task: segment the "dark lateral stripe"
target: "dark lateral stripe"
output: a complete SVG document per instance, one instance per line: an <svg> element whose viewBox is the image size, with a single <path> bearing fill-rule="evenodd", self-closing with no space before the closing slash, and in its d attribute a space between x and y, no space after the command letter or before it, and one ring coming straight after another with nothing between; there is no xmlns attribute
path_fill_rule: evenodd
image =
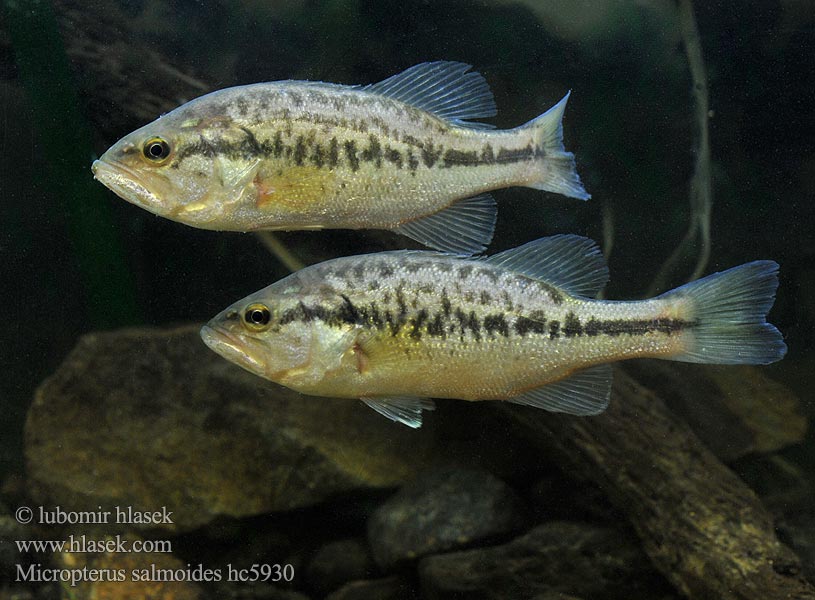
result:
<svg viewBox="0 0 815 600"><path fill-rule="evenodd" d="M546 331L546 320L541 318L539 319L532 319L524 316L520 316L515 319L515 322L513 328L517 334L523 337L529 333L540 334L544 334Z"/></svg>
<svg viewBox="0 0 815 600"><path fill-rule="evenodd" d="M485 144L481 151L471 150L445 149L429 140L422 142L412 139L416 143L403 152L384 143L381 138L373 134L368 135L368 143L359 149L354 140L341 141L333 137L325 144L321 144L313 132L308 135L299 134L286 144L282 131L276 131L271 138L261 142L249 128L240 127L244 137L238 140L217 138L211 139L200 138L194 142L180 145L176 150L171 167L177 168L190 156L225 156L234 160L251 160L258 157L273 158L290 157L294 165L301 166L309 162L320 168L327 166L331 168L338 167L342 158L350 169L355 173L363 162L372 164L377 168L381 168L385 162L399 169L406 165L414 174L422 163L426 168L440 167L444 168L466 166L502 165L535 159L543 155L543 151L530 145L519 149L498 148L497 153L490 144Z"/></svg>
<svg viewBox="0 0 815 600"><path fill-rule="evenodd" d="M303 165L303 162L306 155L306 144L304 139L302 135L298 135L296 139L293 154L294 161L296 165L301 166Z"/></svg>
<svg viewBox="0 0 815 600"><path fill-rule="evenodd" d="M462 151L450 149L444 153L444 167L457 166L465 166L482 164L476 151Z"/></svg>
<svg viewBox="0 0 815 600"><path fill-rule="evenodd" d="M586 325L587 329L591 324L592 332L586 331L587 335L596 335L601 334L614 337L622 334L633 335L643 335L648 333L657 332L670 335L693 327L699 323L695 321L688 321L680 319L673 319L663 318L648 320L631 320L621 319L617 320L595 321L589 320Z"/></svg>
<svg viewBox="0 0 815 600"><path fill-rule="evenodd" d="M504 315L499 313L485 316L484 321L484 328L489 334L493 334L497 333L504 337L509 337L509 327Z"/></svg>
<svg viewBox="0 0 815 600"><path fill-rule="evenodd" d="M390 147L385 149L385 158L390 162L394 164L397 168L401 169L403 164L402 155L398 151Z"/></svg>
<svg viewBox="0 0 815 600"><path fill-rule="evenodd" d="M336 137L332 137L330 141L329 146L327 161L329 167L337 167L339 160L339 145L338 141Z"/></svg>
<svg viewBox="0 0 815 600"><path fill-rule="evenodd" d="M344 142L344 146L346 157L352 170L352 171L356 172L359 168L359 157L357 156L356 143L352 140L348 140Z"/></svg>
<svg viewBox="0 0 815 600"><path fill-rule="evenodd" d="M466 166L502 165L537 159L545 155L542 149L531 145L518 149L499 148L497 154L490 144L485 144L480 153L474 150L470 151L464 151L453 149L446 150L443 156L443 167Z"/></svg>
<svg viewBox="0 0 815 600"><path fill-rule="evenodd" d="M367 162L373 162L377 168L381 167L382 161L382 148L378 138L374 135L369 135L369 145L361 152L361 159Z"/></svg>
<svg viewBox="0 0 815 600"><path fill-rule="evenodd" d="M614 337L622 335L638 336L656 332L669 335L694 327L697 323L680 319L619 319L601 320L591 316L584 321L570 311L563 319L546 319L540 311L513 318L503 312L490 313L481 318L472 310L468 311L460 306L453 306L444 293L441 310L430 311L426 308L416 308L409 312L402 284L392 295L396 305L383 309L376 300L366 305L355 305L346 294L339 297L341 301L332 306L309 306L301 302L296 306L285 311L275 325L280 326L295 322L307 323L318 320L331 326L360 325L387 332L394 336L402 332L414 339L421 339L423 335L445 339L451 334L463 338L468 337L479 343L482 339L507 338L513 335L524 337L535 335L551 340L565 338L607 336Z"/></svg>

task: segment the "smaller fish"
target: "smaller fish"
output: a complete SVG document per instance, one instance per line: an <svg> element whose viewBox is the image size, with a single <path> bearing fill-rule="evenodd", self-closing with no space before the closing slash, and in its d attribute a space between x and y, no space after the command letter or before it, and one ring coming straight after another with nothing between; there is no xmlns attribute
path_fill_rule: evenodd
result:
<svg viewBox="0 0 815 600"><path fill-rule="evenodd" d="M413 427L421 426L421 410L433 408L431 397L471 400L499 400L578 415L602 413L609 402L612 372L609 363L630 358L651 357L687 362L725 364L767 364L781 359L787 351L780 332L765 320L778 286L777 263L757 260L695 281L651 299L631 302L592 300L608 280L608 269L598 247L590 240L569 234L540 239L487 258L466 258L425 251L400 251L339 258L307 267L231 305L202 328L201 337L212 350L253 373L300 392L317 396L358 398L387 417Z"/></svg>
<svg viewBox="0 0 815 600"><path fill-rule="evenodd" d="M483 251L492 239L496 218L495 201L485 192L510 186L527 186L585 200L589 198L575 170L574 156L563 148L561 123L568 95L546 113L512 130L499 130L472 120L496 114L493 96L484 78L464 63L441 61L417 65L376 84L353 86L304 81L283 81L242 86L216 91L189 102L120 139L92 165L94 177L124 199L158 215L198 228L235 231L339 228L392 230L437 249L465 255Z"/></svg>

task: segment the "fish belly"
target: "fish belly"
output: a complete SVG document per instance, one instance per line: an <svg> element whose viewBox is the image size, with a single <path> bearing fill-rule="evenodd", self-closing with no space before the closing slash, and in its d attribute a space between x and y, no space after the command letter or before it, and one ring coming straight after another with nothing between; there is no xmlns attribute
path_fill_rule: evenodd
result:
<svg viewBox="0 0 815 600"><path fill-rule="evenodd" d="M365 356L369 371L355 373L345 382L335 381L333 391L353 396L382 396L395 395L483 400L510 399L526 392L566 378L579 371L596 365L637 357L667 357L681 352L685 347L682 324L674 318L678 313L674 308L659 300L636 302L600 302L565 297L561 306L532 307L523 314L499 310L484 310L483 306L465 306L460 312L467 317L463 320L454 318L444 338L408 326L398 335L380 334L378 342L368 345L370 354ZM529 312L534 313L538 328L527 324Z"/></svg>

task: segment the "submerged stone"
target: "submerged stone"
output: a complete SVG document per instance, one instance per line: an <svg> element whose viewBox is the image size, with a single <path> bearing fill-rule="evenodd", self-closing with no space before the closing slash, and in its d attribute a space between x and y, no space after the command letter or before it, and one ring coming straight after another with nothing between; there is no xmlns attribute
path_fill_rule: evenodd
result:
<svg viewBox="0 0 815 600"><path fill-rule="evenodd" d="M578 522L554 521L537 527L526 534L504 545L426 557L420 563L419 568L423 597L433 600L444 600L465 597L469 600L503 600L509 598L535 598L546 599L582 597L598 600L629 600L633 598L662 598L666 600L676 597L670 586L653 568L630 531Z"/></svg>
<svg viewBox="0 0 815 600"><path fill-rule="evenodd" d="M375 566L365 544L360 540L351 538L328 542L320 547L311 559L306 570L306 578L310 587L323 594L330 592L353 580L361 580L372 575L375 570Z"/></svg>
<svg viewBox="0 0 815 600"><path fill-rule="evenodd" d="M54 554L59 572L73 575L74 579L62 582L63 591L70 592L63 596L72 600L131 600L137 598L148 598L158 600L197 600L204 597L200 586L212 578L212 570L202 565L191 565L164 551L155 552L115 551L111 552L63 552ZM128 534L119 540L129 548L135 548L134 543L145 543L136 536Z"/></svg>
<svg viewBox="0 0 815 600"><path fill-rule="evenodd" d="M30 493L39 502L77 511L115 510L117 506L135 511L172 511L171 524L159 524L162 529L186 530L200 526L220 515L238 517L310 506L338 494L364 489L395 487L413 478L426 460L437 452L433 422L417 431L388 421L356 400L306 397L256 377L222 359L203 345L196 326L168 330L134 329L84 335L58 370L39 387L28 415L25 444Z"/></svg>
<svg viewBox="0 0 815 600"><path fill-rule="evenodd" d="M376 562L384 568L389 568L401 561L415 559L426 555L470 546L475 542L517 531L524 523L524 507L517 494L502 481L488 472L477 469L442 468L428 471L406 486L374 512L368 524L368 537Z"/></svg>
<svg viewBox="0 0 815 600"><path fill-rule="evenodd" d="M396 575L386 578L371 580L361 580L350 582L327 596L325 600L419 600L419 595L411 584Z"/></svg>

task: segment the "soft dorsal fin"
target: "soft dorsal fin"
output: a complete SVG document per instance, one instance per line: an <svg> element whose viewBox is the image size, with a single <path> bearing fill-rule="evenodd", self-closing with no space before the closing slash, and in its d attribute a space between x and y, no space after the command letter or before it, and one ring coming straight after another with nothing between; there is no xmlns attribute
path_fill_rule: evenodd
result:
<svg viewBox="0 0 815 600"><path fill-rule="evenodd" d="M435 410L435 405L432 400L424 398L410 397L382 397L376 398L368 397L364 397L360 399L366 404L382 415L390 419L408 426L415 429L421 427L422 421L422 410Z"/></svg>
<svg viewBox="0 0 815 600"><path fill-rule="evenodd" d="M485 79L468 64L448 61L437 61L418 64L380 82L358 87L361 90L393 98L434 114L441 118L453 121L456 125L469 126L464 120L494 116L497 112L493 95ZM485 128L482 123L476 127Z"/></svg>
<svg viewBox="0 0 815 600"><path fill-rule="evenodd" d="M512 403L531 406L550 411L584 416L601 414L607 407L610 398L612 379L612 369L610 365L604 364L580 371L567 378L530 391L509 400Z"/></svg>
<svg viewBox="0 0 815 600"><path fill-rule="evenodd" d="M540 239L483 259L491 264L541 280L556 286L569 294L594 298L608 281L608 269L605 260L596 244L590 239L575 235L557 235Z"/></svg>
<svg viewBox="0 0 815 600"><path fill-rule="evenodd" d="M492 239L497 216L497 209L494 199L488 193L459 201L434 214L411 221L394 228L396 232L406 236L432 248L449 253L467 256L483 252Z"/></svg>

